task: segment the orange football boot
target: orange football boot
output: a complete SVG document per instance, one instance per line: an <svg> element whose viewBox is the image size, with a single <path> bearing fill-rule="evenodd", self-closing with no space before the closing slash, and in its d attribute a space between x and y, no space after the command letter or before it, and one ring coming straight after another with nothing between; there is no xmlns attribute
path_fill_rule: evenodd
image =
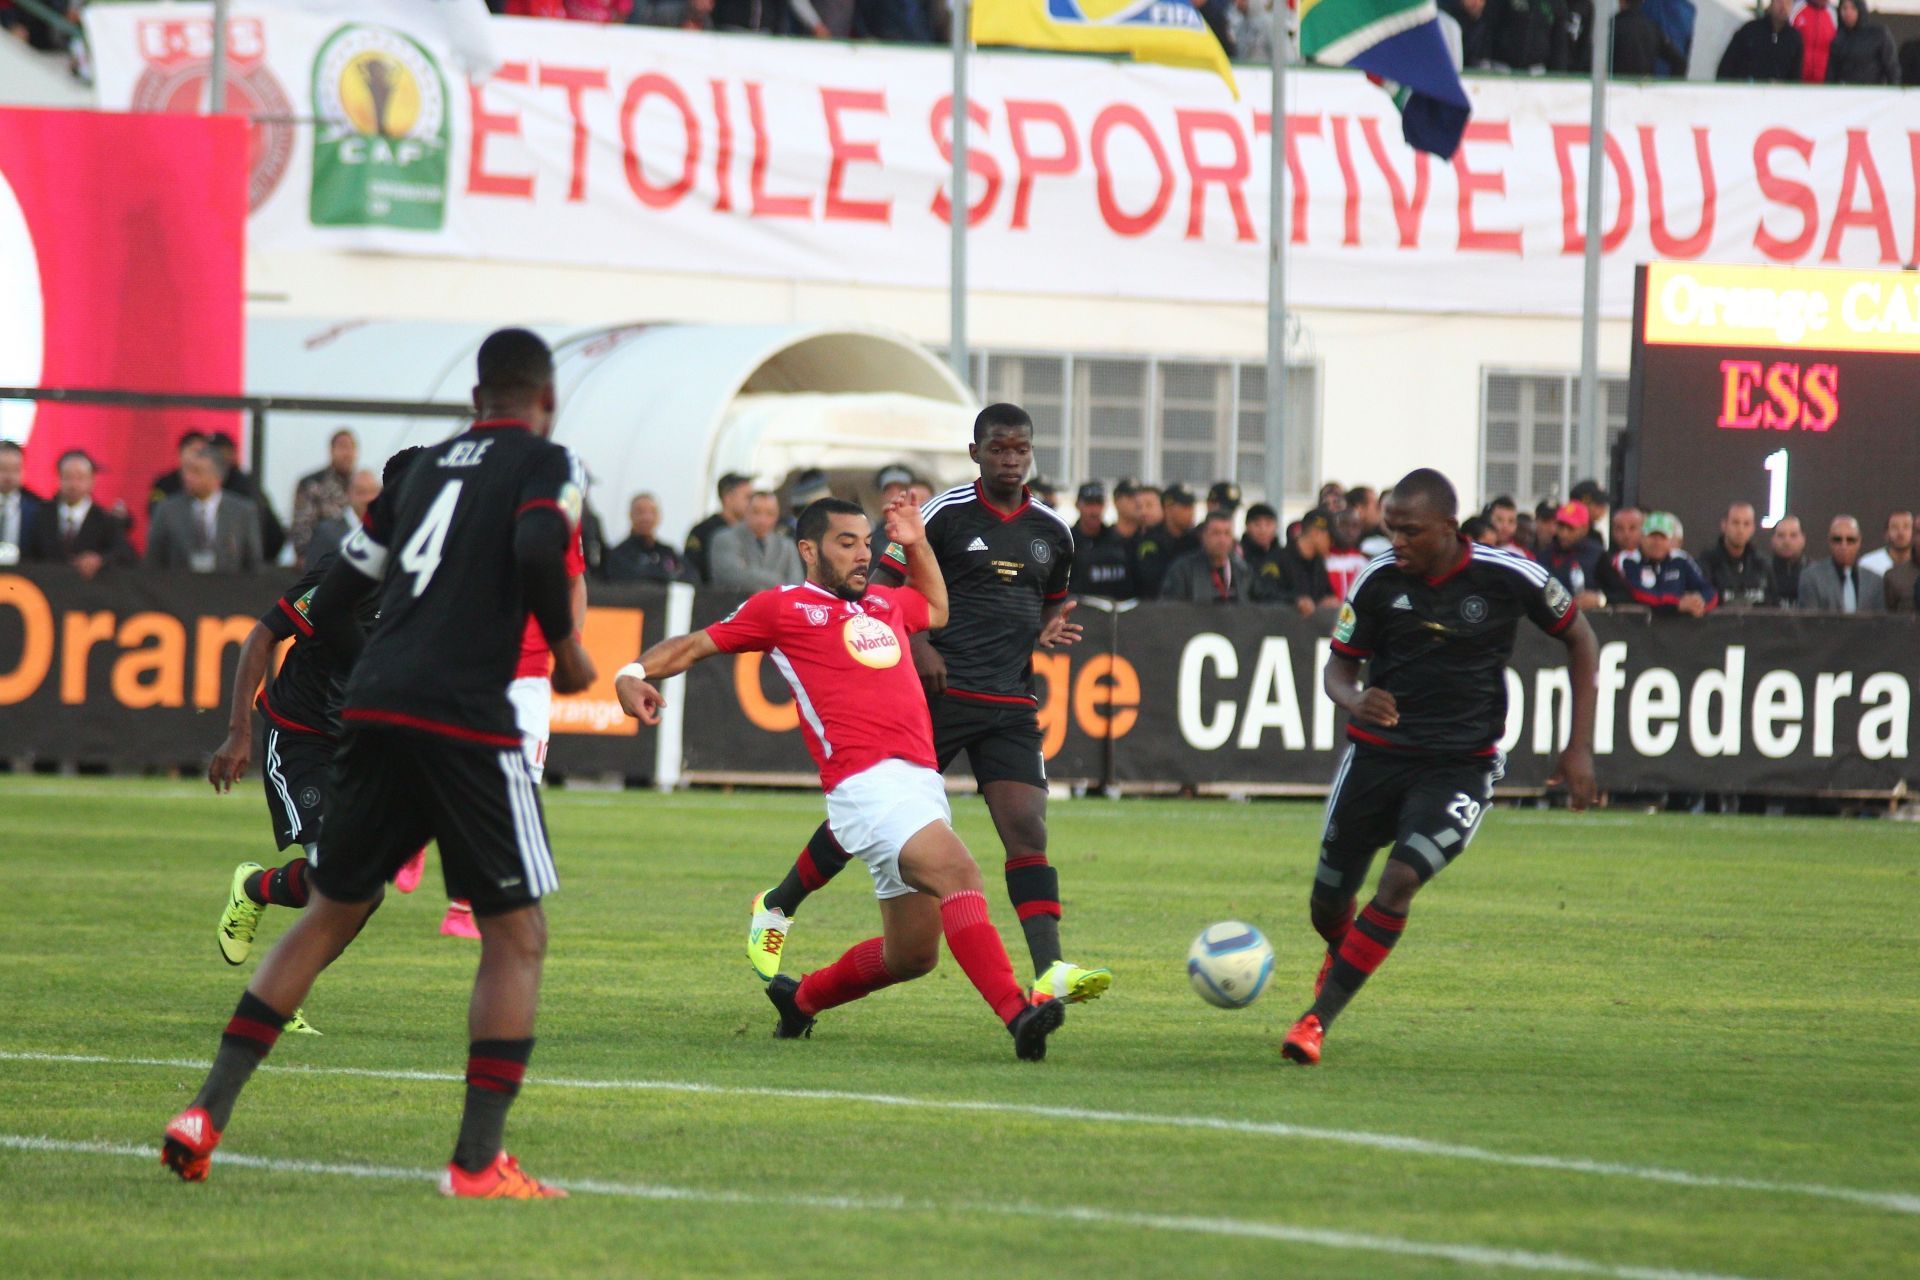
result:
<svg viewBox="0 0 1920 1280"><path fill-rule="evenodd" d="M455 1198L520 1199L565 1198L569 1193L560 1187L544 1184L524 1173L519 1166L517 1159L502 1150L487 1169L477 1174L469 1173L451 1162L440 1184L441 1195Z"/></svg>
<svg viewBox="0 0 1920 1280"><path fill-rule="evenodd" d="M1320 1062L1324 1031L1318 1016L1309 1012L1296 1022L1283 1041L1281 1052L1284 1057L1302 1065L1314 1065Z"/></svg>
<svg viewBox="0 0 1920 1280"><path fill-rule="evenodd" d="M171 1119L164 1132L160 1162L185 1182L205 1181L209 1172L211 1154L220 1141L221 1135L213 1126L208 1112L203 1107L193 1106Z"/></svg>

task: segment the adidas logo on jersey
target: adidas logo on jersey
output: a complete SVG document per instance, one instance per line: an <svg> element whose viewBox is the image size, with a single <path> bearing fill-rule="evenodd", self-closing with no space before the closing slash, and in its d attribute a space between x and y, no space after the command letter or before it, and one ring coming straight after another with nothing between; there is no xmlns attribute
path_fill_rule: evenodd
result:
<svg viewBox="0 0 1920 1280"><path fill-rule="evenodd" d="M969 551L988 551L989 547L980 536L975 536L966 549Z"/></svg>
<svg viewBox="0 0 1920 1280"><path fill-rule="evenodd" d="M1406 594L1402 594L1396 598L1391 607L1396 610L1412 610L1412 606L1409 598Z"/></svg>

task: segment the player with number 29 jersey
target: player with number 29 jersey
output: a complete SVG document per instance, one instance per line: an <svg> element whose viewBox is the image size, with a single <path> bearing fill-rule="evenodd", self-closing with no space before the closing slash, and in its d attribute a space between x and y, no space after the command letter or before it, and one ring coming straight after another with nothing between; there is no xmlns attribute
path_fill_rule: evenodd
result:
<svg viewBox="0 0 1920 1280"><path fill-rule="evenodd" d="M370 510L367 522L343 547L342 554L371 577L385 576L380 595L380 619L348 684L342 716L349 724L379 724L516 749L521 740L506 692L518 665L527 606L517 575L499 570L514 563L516 520L529 510L551 507L577 526L583 499L566 449L512 422L481 421L467 432L425 452L395 493L383 493Z"/></svg>

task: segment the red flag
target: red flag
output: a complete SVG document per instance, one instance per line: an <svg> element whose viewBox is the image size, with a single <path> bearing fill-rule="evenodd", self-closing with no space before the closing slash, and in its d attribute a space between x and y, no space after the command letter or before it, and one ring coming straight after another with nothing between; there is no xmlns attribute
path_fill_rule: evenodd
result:
<svg viewBox="0 0 1920 1280"><path fill-rule="evenodd" d="M242 391L244 232L247 209L248 135L242 118L0 109L0 277L11 311L0 323L0 384L233 395ZM177 437L188 430L226 430L245 440L240 416L230 412L86 407L54 403L0 402L0 433L24 444L27 485L46 496L56 488L56 459L66 449L85 449L98 464L95 502L109 508L122 501L143 532L150 484L175 465Z"/></svg>

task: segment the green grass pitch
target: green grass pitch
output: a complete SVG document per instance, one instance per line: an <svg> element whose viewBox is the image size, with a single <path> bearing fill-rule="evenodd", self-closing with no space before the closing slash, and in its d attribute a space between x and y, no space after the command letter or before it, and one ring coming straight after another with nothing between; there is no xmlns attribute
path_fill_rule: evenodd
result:
<svg viewBox="0 0 1920 1280"><path fill-rule="evenodd" d="M547 808L564 889L554 898L539 1043L507 1140L534 1174L576 1187L572 1200L540 1205L446 1203L432 1189L456 1128L473 944L439 938L436 866L416 896L393 896L306 1004L323 1038L286 1036L244 1097L206 1185L179 1185L154 1162L160 1127L192 1094L245 978L219 961L213 931L233 864L268 852L267 821L254 783L224 800L187 783L0 778L0 1159L0 1254L6 1275L840 1277L1612 1276L1883 1277L1920 1274L1920 832L1891 823L1494 812L1470 853L1422 894L1402 945L1332 1033L1321 1068L1284 1065L1275 1046L1304 1003L1319 951L1304 915L1320 810L1309 804L1079 800L1053 806L1069 957L1117 971L1109 997L1073 1011L1044 1064L1023 1064L956 966L823 1017L812 1041L783 1043L741 949L748 897L775 880L821 816L817 795L549 793ZM1190 993L1183 955L1199 928L1226 917L1257 923L1279 952L1273 987L1248 1011L1217 1012ZM869 883L858 866L805 907L789 947L789 972L820 965L877 928ZM998 848L978 800L956 796L958 827L987 869L989 901L1023 973L1025 951L998 880ZM285 925L270 912L261 947Z"/></svg>

